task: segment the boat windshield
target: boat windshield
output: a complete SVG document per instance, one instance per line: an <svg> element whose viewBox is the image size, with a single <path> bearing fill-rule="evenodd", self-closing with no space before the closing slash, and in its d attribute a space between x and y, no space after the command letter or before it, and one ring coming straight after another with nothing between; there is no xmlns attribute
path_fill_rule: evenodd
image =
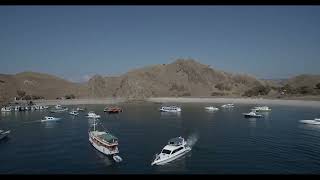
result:
<svg viewBox="0 0 320 180"><path fill-rule="evenodd" d="M166 149L163 149L161 153L166 154L171 154L171 151Z"/></svg>

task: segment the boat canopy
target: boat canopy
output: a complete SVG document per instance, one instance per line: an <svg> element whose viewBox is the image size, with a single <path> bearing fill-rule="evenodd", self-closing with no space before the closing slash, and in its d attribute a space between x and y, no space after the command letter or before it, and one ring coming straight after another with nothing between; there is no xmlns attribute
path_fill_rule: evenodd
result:
<svg viewBox="0 0 320 180"><path fill-rule="evenodd" d="M175 137L177 138L173 138L168 141L168 142L169 145L173 145L177 146L182 145L182 144L184 140L182 137Z"/></svg>
<svg viewBox="0 0 320 180"><path fill-rule="evenodd" d="M118 141L118 138L109 133L107 133L99 135L100 138L110 143L114 143Z"/></svg>

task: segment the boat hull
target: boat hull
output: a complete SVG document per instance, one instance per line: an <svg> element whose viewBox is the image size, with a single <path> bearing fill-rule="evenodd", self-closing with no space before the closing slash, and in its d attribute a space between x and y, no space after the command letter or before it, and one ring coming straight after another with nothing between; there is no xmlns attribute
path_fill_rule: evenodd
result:
<svg viewBox="0 0 320 180"><path fill-rule="evenodd" d="M247 118L262 118L264 116L260 115L248 115L244 114L244 117Z"/></svg>
<svg viewBox="0 0 320 180"><path fill-rule="evenodd" d="M2 132L0 135L0 140L7 138L10 133L10 131L5 131L7 132Z"/></svg>
<svg viewBox="0 0 320 180"><path fill-rule="evenodd" d="M320 125L320 121L310 120L300 120L301 123L308 124L316 125Z"/></svg>
<svg viewBox="0 0 320 180"><path fill-rule="evenodd" d="M181 157L191 151L191 150L190 146L189 148L187 148L183 151L180 153L176 155L165 159L155 161L150 165L163 165L173 161Z"/></svg>

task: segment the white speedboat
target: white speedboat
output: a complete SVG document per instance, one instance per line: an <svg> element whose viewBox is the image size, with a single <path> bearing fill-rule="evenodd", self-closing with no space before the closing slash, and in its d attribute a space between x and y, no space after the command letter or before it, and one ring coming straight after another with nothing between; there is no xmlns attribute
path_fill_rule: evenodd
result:
<svg viewBox="0 0 320 180"><path fill-rule="evenodd" d="M101 116L96 114L92 111L90 111L87 116L89 118L100 118Z"/></svg>
<svg viewBox="0 0 320 180"><path fill-rule="evenodd" d="M181 108L177 106L162 106L160 109L161 112L181 112Z"/></svg>
<svg viewBox="0 0 320 180"><path fill-rule="evenodd" d="M9 129L8 131L0 130L0 140L4 139L5 138L9 135L11 131Z"/></svg>
<svg viewBox="0 0 320 180"><path fill-rule="evenodd" d="M47 106L43 106L43 109L48 109L50 107Z"/></svg>
<svg viewBox="0 0 320 180"><path fill-rule="evenodd" d="M316 125L320 125L320 118L316 118L313 120L300 120L301 123L308 124Z"/></svg>
<svg viewBox="0 0 320 180"><path fill-rule="evenodd" d="M272 109L267 106L257 106L259 107L254 107L252 110L259 112L265 112L272 111L270 110Z"/></svg>
<svg viewBox="0 0 320 180"><path fill-rule="evenodd" d="M71 115L77 116L79 113L78 112L73 110L74 111L69 112L70 116Z"/></svg>
<svg viewBox="0 0 320 180"><path fill-rule="evenodd" d="M12 111L11 107L2 107L1 110L1 112L11 112Z"/></svg>
<svg viewBox="0 0 320 180"><path fill-rule="evenodd" d="M186 141L181 137L177 137L169 140L167 145L163 148L160 154L156 154L156 156L154 160L151 164L152 165L162 165L172 161L182 156L188 152L191 151L191 147L187 145Z"/></svg>
<svg viewBox="0 0 320 180"><path fill-rule="evenodd" d="M61 106L61 105L57 105L56 104L55 109L51 110L50 112L54 113L59 112L64 112L68 110L68 108L64 107Z"/></svg>
<svg viewBox="0 0 320 180"><path fill-rule="evenodd" d="M207 107L205 107L205 109L211 111L215 111L220 110L218 108L211 106Z"/></svg>
<svg viewBox="0 0 320 180"><path fill-rule="evenodd" d="M79 107L75 110L80 111L84 111L84 108L79 108Z"/></svg>
<svg viewBox="0 0 320 180"><path fill-rule="evenodd" d="M264 117L262 115L258 114L255 113L257 112L252 111L248 113L243 113L244 117L249 118L259 118Z"/></svg>
<svg viewBox="0 0 320 180"><path fill-rule="evenodd" d="M44 119L41 120L41 122L53 121L57 121L61 119L61 118L52 117L46 116L45 115Z"/></svg>
<svg viewBox="0 0 320 180"><path fill-rule="evenodd" d="M233 108L234 106L234 104L225 104L220 107L224 108Z"/></svg>
<svg viewBox="0 0 320 180"><path fill-rule="evenodd" d="M93 127L93 131L88 130L90 131L88 132L89 138L89 140L93 147L99 151L100 152L108 156L113 156L113 159L117 162L123 161L122 160L122 158L117 154L119 153L118 146L118 138L111 134L111 133L103 131L100 131L96 130L95 125L96 125L94 120Z"/></svg>

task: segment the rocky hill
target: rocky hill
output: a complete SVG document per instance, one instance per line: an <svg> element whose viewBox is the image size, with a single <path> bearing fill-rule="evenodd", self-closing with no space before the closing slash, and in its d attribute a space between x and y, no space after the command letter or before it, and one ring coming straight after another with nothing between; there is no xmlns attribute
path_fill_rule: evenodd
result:
<svg viewBox="0 0 320 180"><path fill-rule="evenodd" d="M188 60L179 59L170 64L161 64L134 70L126 73L118 77L109 77L95 76L90 79L88 83L89 94L94 97L113 96L135 98L155 97L164 96L200 96L223 95L241 95L246 90L256 86L264 84L264 82L260 81L255 78L248 75L241 75L228 73L212 69L207 65L201 64L192 59Z"/></svg>
<svg viewBox="0 0 320 180"><path fill-rule="evenodd" d="M36 96L43 97L47 99L55 99L58 97L63 97L69 94L73 94L77 97L81 97L86 96L88 91L86 85L82 85L66 81L66 80L50 75L41 73L29 72L25 72L12 75L0 74L0 101L5 101L9 99L11 100L18 95L17 93L18 91L25 92L25 95Z"/></svg>
<svg viewBox="0 0 320 180"><path fill-rule="evenodd" d="M148 97L191 96L195 97L222 96L231 96L235 97L243 96L270 95L276 97L286 88L288 88L287 94L292 91L292 94L303 93L319 94L319 89L315 89L320 81L320 75L302 75L283 81L280 83L268 80L259 80L254 77L243 74L235 74L229 73L215 69L191 59L179 59L169 64L161 64L133 70L119 76L113 77L97 75L93 76L88 82L81 84L73 83L57 77L46 74L31 72L25 72L13 75L0 74L0 102L11 100L18 95L18 91L23 92L27 95L43 96L46 99L55 99L72 93L77 98L91 97L92 98L115 97L124 97L136 99L142 99Z"/></svg>

